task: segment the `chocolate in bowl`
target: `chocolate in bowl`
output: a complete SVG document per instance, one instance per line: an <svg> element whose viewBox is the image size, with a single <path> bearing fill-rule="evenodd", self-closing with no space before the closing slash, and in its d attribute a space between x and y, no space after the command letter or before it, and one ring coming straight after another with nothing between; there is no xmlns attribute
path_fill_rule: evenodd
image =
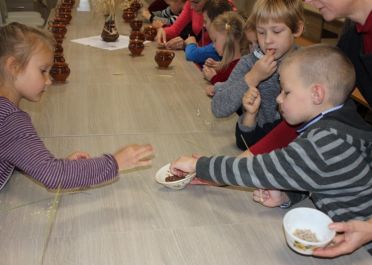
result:
<svg viewBox="0 0 372 265"><path fill-rule="evenodd" d="M180 180L185 179L185 176L182 176L172 175L171 174L165 178L166 183L167 182L171 182Z"/></svg>

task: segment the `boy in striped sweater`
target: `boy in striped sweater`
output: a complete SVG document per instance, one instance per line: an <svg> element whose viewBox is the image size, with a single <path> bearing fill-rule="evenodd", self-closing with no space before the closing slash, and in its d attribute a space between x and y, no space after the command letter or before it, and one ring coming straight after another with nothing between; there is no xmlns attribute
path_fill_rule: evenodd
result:
<svg viewBox="0 0 372 265"><path fill-rule="evenodd" d="M317 208L329 215L335 221L344 221L352 219L365 220L372 217L372 127L363 121L352 106L345 102L354 87L355 79L355 73L352 63L335 47L320 45L316 45L296 51L283 61L279 71L280 76L281 92L277 99L281 113L288 123L293 125L304 123L299 130L299 136L285 148L275 150L269 153L250 157L236 157L220 156L195 158L191 157L182 157L172 163L171 170L174 174L180 175L190 172L196 171L198 177L207 180L225 184L292 191L283 195L280 203L290 203L291 196L286 196L296 191L307 192Z"/></svg>

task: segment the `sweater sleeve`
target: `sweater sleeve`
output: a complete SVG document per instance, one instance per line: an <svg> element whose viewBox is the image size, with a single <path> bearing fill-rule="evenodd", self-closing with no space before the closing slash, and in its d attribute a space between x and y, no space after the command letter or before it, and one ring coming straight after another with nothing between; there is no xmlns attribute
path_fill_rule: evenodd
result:
<svg viewBox="0 0 372 265"><path fill-rule="evenodd" d="M299 137L286 148L248 158L222 157L203 157L198 160L196 170L198 177L211 181L231 185L287 190L307 191L314 192L320 191L331 192L351 187L358 182L358 185L364 185L370 181L370 169L362 154L356 151L350 144L334 135L332 131L315 129L309 132L310 138Z"/></svg>
<svg viewBox="0 0 372 265"><path fill-rule="evenodd" d="M186 61L191 61L198 64L203 65L208 58L212 58L216 61L220 61L222 59L221 58L217 53L212 43L202 47L198 47L196 44L192 43L186 46L185 51Z"/></svg>
<svg viewBox="0 0 372 265"><path fill-rule="evenodd" d="M191 21L191 14L192 10L191 9L190 3L188 0L184 5L182 11L175 22L170 26L164 28L166 34L167 40L169 40L178 36L179 36L182 31Z"/></svg>
<svg viewBox="0 0 372 265"><path fill-rule="evenodd" d="M235 67L226 81L221 83L216 83L214 87L215 89L215 94L212 99L211 103L211 107L213 114L217 117L225 117L229 116L239 109L242 104L242 100L244 93L248 90L248 86L245 81L244 77L247 72L251 69L254 63L253 59L253 55L250 54L242 57Z"/></svg>
<svg viewBox="0 0 372 265"><path fill-rule="evenodd" d="M55 158L46 148L42 141L38 136L27 113L19 111L11 114L3 121L2 128L2 137L1 144L2 148L1 157L21 170L49 189L53 190L58 189L71 189L86 188L110 182L117 178L118 166L112 155L104 155L100 157L89 159L74 160L60 159Z"/></svg>

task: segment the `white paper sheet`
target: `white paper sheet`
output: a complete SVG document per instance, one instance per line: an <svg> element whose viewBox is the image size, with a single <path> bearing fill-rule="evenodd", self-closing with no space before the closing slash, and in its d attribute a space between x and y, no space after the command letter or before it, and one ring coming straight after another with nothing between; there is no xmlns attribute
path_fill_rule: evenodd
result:
<svg viewBox="0 0 372 265"><path fill-rule="evenodd" d="M107 42L103 41L100 35L99 36L95 36L71 40L73 42L78 43L80 44L94 47L109 50L115 50L120 49L127 48L129 44L129 36L120 35L117 41L113 42Z"/></svg>

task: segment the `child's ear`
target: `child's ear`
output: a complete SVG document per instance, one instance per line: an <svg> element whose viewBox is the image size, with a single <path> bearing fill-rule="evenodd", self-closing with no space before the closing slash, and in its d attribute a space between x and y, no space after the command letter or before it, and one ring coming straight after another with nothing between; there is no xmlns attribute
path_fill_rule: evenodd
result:
<svg viewBox="0 0 372 265"><path fill-rule="evenodd" d="M298 22L297 31L293 33L294 37L297 38L301 36L304 30L304 22L302 21L300 21Z"/></svg>
<svg viewBox="0 0 372 265"><path fill-rule="evenodd" d="M19 71L19 65L15 57L11 56L9 56L5 61L5 71L11 75L13 77L15 77Z"/></svg>
<svg viewBox="0 0 372 265"><path fill-rule="evenodd" d="M313 85L311 89L312 89L311 95L312 99L312 101L315 105L319 105L323 103L325 98L325 87L321 84L316 84L314 85Z"/></svg>

